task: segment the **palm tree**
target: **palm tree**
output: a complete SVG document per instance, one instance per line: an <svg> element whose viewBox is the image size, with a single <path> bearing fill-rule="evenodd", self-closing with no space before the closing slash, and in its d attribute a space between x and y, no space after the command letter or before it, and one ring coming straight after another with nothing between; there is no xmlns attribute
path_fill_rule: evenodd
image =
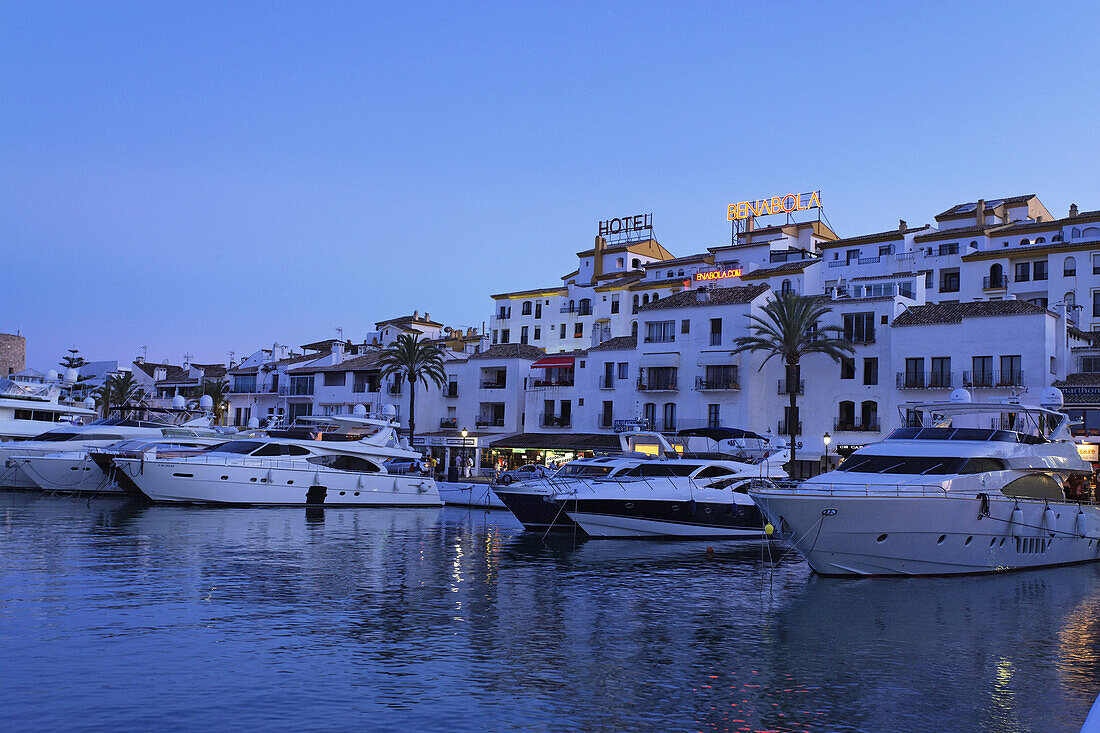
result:
<svg viewBox="0 0 1100 733"><path fill-rule="evenodd" d="M216 423L220 423L229 403L229 380L206 380L192 390L191 398L197 400L204 395L210 396L213 403L212 407Z"/></svg>
<svg viewBox="0 0 1100 733"><path fill-rule="evenodd" d="M423 382L426 388L430 382L442 389L448 380L443 365L444 349L433 341L421 340L419 335L400 334L394 343L380 352L380 373L383 377L393 375L398 381L403 380L409 384L409 444L412 445L415 432L415 395L417 382Z"/></svg>
<svg viewBox="0 0 1100 733"><path fill-rule="evenodd" d="M144 407L147 403L147 396L142 388L138 384L132 373L127 371L112 374L107 378L105 385L109 390L108 411L111 405L121 407Z"/></svg>
<svg viewBox="0 0 1100 733"><path fill-rule="evenodd" d="M828 336L844 330L837 326L818 327L819 321L832 310L817 297L801 295L793 291L783 291L762 307L763 316L748 314L750 335L736 338L734 353L749 352L761 352L767 354L759 369L774 357L779 357L785 365L787 391L789 398L787 432L790 439L791 471L795 464L796 442L795 437L798 431L797 402L799 365L802 358L812 354L824 354L836 362L855 351L848 339Z"/></svg>
<svg viewBox="0 0 1100 733"><path fill-rule="evenodd" d="M112 400L112 392L111 387L106 381L90 394L95 401L97 409L102 409L104 418L109 417Z"/></svg>

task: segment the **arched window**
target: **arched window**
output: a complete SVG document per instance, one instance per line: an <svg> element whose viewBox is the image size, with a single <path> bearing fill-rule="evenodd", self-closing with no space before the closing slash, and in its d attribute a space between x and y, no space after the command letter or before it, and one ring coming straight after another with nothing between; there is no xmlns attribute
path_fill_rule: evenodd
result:
<svg viewBox="0 0 1100 733"><path fill-rule="evenodd" d="M1041 237L1036 238L1033 243L1036 244L1045 243L1045 238L1040 236Z"/></svg>
<svg viewBox="0 0 1100 733"><path fill-rule="evenodd" d="M781 288L781 292L786 293L791 291L791 282L788 278L782 281Z"/></svg>
<svg viewBox="0 0 1100 733"><path fill-rule="evenodd" d="M1056 243L1064 241L1063 240L1063 236L1059 233L1052 236L1052 243Z"/></svg>
<svg viewBox="0 0 1100 733"><path fill-rule="evenodd" d="M861 420L860 425L863 430L875 432L879 431L877 409L877 403L874 401L865 401L861 403Z"/></svg>
<svg viewBox="0 0 1100 733"><path fill-rule="evenodd" d="M643 418L648 422L648 426L651 430L656 427L656 403L645 403L643 407Z"/></svg>
<svg viewBox="0 0 1100 733"><path fill-rule="evenodd" d="M676 402L669 402L664 404L663 409L663 430L668 431L676 430Z"/></svg>
<svg viewBox="0 0 1100 733"><path fill-rule="evenodd" d="M851 430L855 428L855 404L851 401L842 401L838 403L838 413L836 430Z"/></svg>
<svg viewBox="0 0 1100 733"><path fill-rule="evenodd" d="M1003 287L1005 284L1003 271L1003 267L1000 263L995 263L990 266L989 275L989 287Z"/></svg>
<svg viewBox="0 0 1100 733"><path fill-rule="evenodd" d="M576 312L575 311L575 304L574 300L570 300L568 305L568 309L570 313Z"/></svg>
<svg viewBox="0 0 1100 733"><path fill-rule="evenodd" d="M1070 291L1065 293L1064 298L1064 302L1068 308L1072 308L1075 304L1075 291Z"/></svg>
<svg viewBox="0 0 1100 733"><path fill-rule="evenodd" d="M1081 234L1083 239L1087 239L1100 237L1100 228L1096 227L1087 227L1083 229Z"/></svg>
<svg viewBox="0 0 1100 733"><path fill-rule="evenodd" d="M677 276L681 276L680 277L684 276L684 271L685 270L682 269L678 270Z"/></svg>
<svg viewBox="0 0 1100 733"><path fill-rule="evenodd" d="M674 274L673 270L668 270L667 273L666 277L668 277L670 278L674 276Z"/></svg>
<svg viewBox="0 0 1100 733"><path fill-rule="evenodd" d="M638 311L639 303L639 296L635 293L632 298L632 312L635 313Z"/></svg>
<svg viewBox="0 0 1100 733"><path fill-rule="evenodd" d="M624 258L621 258L621 257L616 259L616 268L622 268L624 265Z"/></svg>
<svg viewBox="0 0 1100 733"><path fill-rule="evenodd" d="M1064 264L1064 277L1072 277L1076 276L1076 264L1074 256L1065 257Z"/></svg>
<svg viewBox="0 0 1100 733"><path fill-rule="evenodd" d="M1022 238L1019 243L1021 246L1025 246L1030 244L1029 240L1026 238Z"/></svg>
<svg viewBox="0 0 1100 733"><path fill-rule="evenodd" d="M1071 231L1071 239L1079 239L1081 236L1081 230L1077 227L1073 227Z"/></svg>
<svg viewBox="0 0 1100 733"><path fill-rule="evenodd" d="M524 315L531 315L532 311L532 305L531 301L525 301L522 303L521 314Z"/></svg>
<svg viewBox="0 0 1100 733"><path fill-rule="evenodd" d="M586 315L591 315L592 311L592 307L591 300L587 298L579 300L579 315L583 316Z"/></svg>
<svg viewBox="0 0 1100 733"><path fill-rule="evenodd" d="M631 336L637 339L638 331L638 325L637 321L633 321L631 325Z"/></svg>
<svg viewBox="0 0 1100 733"><path fill-rule="evenodd" d="M631 264L632 268L637 269L641 268L641 263L639 258L633 258Z"/></svg>
<svg viewBox="0 0 1100 733"><path fill-rule="evenodd" d="M970 242L969 247L972 249L978 249L978 242L975 240Z"/></svg>
<svg viewBox="0 0 1100 733"><path fill-rule="evenodd" d="M647 293L645 296L644 294L642 301L642 305L648 305L649 301L649 296Z"/></svg>
<svg viewBox="0 0 1100 733"><path fill-rule="evenodd" d="M653 293L651 301L654 302L655 302L659 299L659 295L657 293Z"/></svg>

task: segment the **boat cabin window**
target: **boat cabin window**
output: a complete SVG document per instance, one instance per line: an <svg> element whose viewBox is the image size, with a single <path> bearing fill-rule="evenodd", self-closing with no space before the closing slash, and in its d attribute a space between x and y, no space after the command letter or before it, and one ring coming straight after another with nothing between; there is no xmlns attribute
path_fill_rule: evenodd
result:
<svg viewBox="0 0 1100 733"><path fill-rule="evenodd" d="M976 458L952 457L900 456L863 455L856 454L843 461L837 470L864 473L926 475L942 475L980 472L1005 469L1003 463L997 459L980 457Z"/></svg>
<svg viewBox="0 0 1100 733"><path fill-rule="evenodd" d="M1007 484L1001 488L1002 493L1007 496L1017 498L1031 498L1061 500L1065 499L1061 487L1055 479L1045 474L1032 474L1017 479Z"/></svg>
<svg viewBox="0 0 1100 733"><path fill-rule="evenodd" d="M733 491L739 493L746 493L752 482L743 478L734 476L720 479L706 485L707 488L718 489L722 489L729 488Z"/></svg>
<svg viewBox="0 0 1100 733"><path fill-rule="evenodd" d="M211 451L223 453L246 454L250 454L255 450L265 444L257 441L229 441L212 447Z"/></svg>
<svg viewBox="0 0 1100 733"><path fill-rule="evenodd" d="M889 434L888 439L892 440L905 439L930 440L957 440L978 441L1017 442L1044 442L1036 436L1018 434L1011 431L995 429L969 428L934 428L904 427L895 430Z"/></svg>
<svg viewBox="0 0 1100 733"><path fill-rule="evenodd" d="M707 466L694 477L698 479L703 479L726 475L732 473L732 471L726 467L716 466Z"/></svg>
<svg viewBox="0 0 1100 733"><path fill-rule="evenodd" d="M675 462L673 462L668 466L673 476L689 476L701 467L697 464L688 464L686 465Z"/></svg>
<svg viewBox="0 0 1100 733"><path fill-rule="evenodd" d="M370 461L356 456L338 455L324 455L320 456L312 456L306 460L314 464L337 470L362 473L377 473L382 470L378 465Z"/></svg>
<svg viewBox="0 0 1100 733"><path fill-rule="evenodd" d="M259 449L250 454L258 457L293 456L309 455L310 451L300 446L287 444L270 443L263 446Z"/></svg>
<svg viewBox="0 0 1100 733"><path fill-rule="evenodd" d="M81 437L79 434L70 432L51 432L53 431L39 435L32 439L36 441L53 442L60 442L72 440Z"/></svg>
<svg viewBox="0 0 1100 733"><path fill-rule="evenodd" d="M114 441L118 441L123 440L123 436L118 434L104 433L84 433L79 436L78 440L97 441L107 440Z"/></svg>
<svg viewBox="0 0 1100 733"><path fill-rule="evenodd" d="M567 464L558 470L554 477L559 478L594 477L600 477L608 475L611 469L608 466Z"/></svg>

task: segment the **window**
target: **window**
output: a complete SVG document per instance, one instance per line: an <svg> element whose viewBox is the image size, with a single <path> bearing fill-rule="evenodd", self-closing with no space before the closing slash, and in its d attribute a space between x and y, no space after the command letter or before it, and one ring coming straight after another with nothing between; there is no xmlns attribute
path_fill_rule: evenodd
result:
<svg viewBox="0 0 1100 733"><path fill-rule="evenodd" d="M510 343L510 329L503 329L501 332L501 343L506 344Z"/></svg>
<svg viewBox="0 0 1100 733"><path fill-rule="evenodd" d="M893 245L880 245L878 249L878 253L880 257L892 254L893 250Z"/></svg>
<svg viewBox="0 0 1100 733"><path fill-rule="evenodd" d="M1100 373L1100 356L1081 356L1081 372L1086 373Z"/></svg>
<svg viewBox="0 0 1100 733"><path fill-rule="evenodd" d="M323 382L325 387L343 387L346 383L346 372L326 372L323 376Z"/></svg>
<svg viewBox="0 0 1100 733"><path fill-rule="evenodd" d="M940 292L959 292L959 270L946 270L941 272L941 279Z"/></svg>
<svg viewBox="0 0 1100 733"><path fill-rule="evenodd" d="M1074 257L1070 256L1065 258L1064 263L1064 277L1076 277L1076 262Z"/></svg>
<svg viewBox="0 0 1100 733"><path fill-rule="evenodd" d="M646 331L645 342L670 342L674 341L674 331L675 321L650 322L646 322Z"/></svg>
<svg viewBox="0 0 1100 733"><path fill-rule="evenodd" d="M576 323L574 326L574 331L573 338L581 338L583 335L583 323Z"/></svg>
<svg viewBox="0 0 1100 733"><path fill-rule="evenodd" d="M855 343L873 343L875 338L874 312L844 314L844 338Z"/></svg>
<svg viewBox="0 0 1100 733"><path fill-rule="evenodd" d="M855 378L855 359L848 357L842 357L840 364L840 378L843 380Z"/></svg>
<svg viewBox="0 0 1100 733"><path fill-rule="evenodd" d="M668 278L672 278L674 275L674 271L672 270L668 270L666 276Z"/></svg>
<svg viewBox="0 0 1100 733"><path fill-rule="evenodd" d="M637 313L639 306L639 296L635 293L632 298L632 313Z"/></svg>
<svg viewBox="0 0 1100 733"><path fill-rule="evenodd" d="M541 340L541 327L535 325L534 329L533 338L536 341Z"/></svg>
<svg viewBox="0 0 1100 733"><path fill-rule="evenodd" d="M1093 296L1093 317L1100 317L1100 290L1095 290L1092 292Z"/></svg>
<svg viewBox="0 0 1100 733"><path fill-rule="evenodd" d="M683 319L681 322L681 334L690 334L690 319Z"/></svg>
<svg viewBox="0 0 1100 733"><path fill-rule="evenodd" d="M993 356L976 356L972 358L972 373L969 386L982 387L987 387L992 386L993 380Z"/></svg>
<svg viewBox="0 0 1100 733"><path fill-rule="evenodd" d="M838 412L836 429L841 430L853 430L855 427L855 404L851 401L842 401L838 403Z"/></svg>
<svg viewBox="0 0 1100 733"><path fill-rule="evenodd" d="M1030 269L1031 263L1027 262L1018 262L1015 266L1015 282L1022 282L1030 280Z"/></svg>
<svg viewBox="0 0 1100 733"><path fill-rule="evenodd" d="M631 326L631 337L636 339L638 334L638 325L636 321L632 321Z"/></svg>
<svg viewBox="0 0 1100 733"><path fill-rule="evenodd" d="M924 385L924 373L923 369L924 363L924 358L907 358L905 362L904 387L908 388L922 388Z"/></svg>
<svg viewBox="0 0 1100 733"><path fill-rule="evenodd" d="M655 302L659 299L659 295L658 293L654 293L651 298L651 302Z"/></svg>
<svg viewBox="0 0 1100 733"><path fill-rule="evenodd" d="M624 266L624 258L620 257L616 259L616 268L623 268Z"/></svg>
<svg viewBox="0 0 1100 733"><path fill-rule="evenodd" d="M1036 281L1048 280L1048 263L1044 260L1033 262L1033 279Z"/></svg>
<svg viewBox="0 0 1100 733"><path fill-rule="evenodd" d="M312 374L307 376L291 376L290 381L290 395L311 395L314 393L313 384L314 382Z"/></svg>
<svg viewBox="0 0 1100 733"><path fill-rule="evenodd" d="M738 367L735 365L707 365L705 371L704 386L711 389L738 389Z"/></svg>
<svg viewBox="0 0 1100 733"><path fill-rule="evenodd" d="M525 301L522 303L521 314L524 315L532 315L532 305L531 301Z"/></svg>
<svg viewBox="0 0 1100 733"><path fill-rule="evenodd" d="M610 312L613 314L619 314L619 296L612 296L611 304L611 308Z"/></svg>
<svg viewBox="0 0 1100 733"><path fill-rule="evenodd" d="M521 331L520 344L528 344L528 326L525 325L521 327Z"/></svg>
<svg viewBox="0 0 1100 733"><path fill-rule="evenodd" d="M1096 275L1100 274L1100 254L1093 254L1092 267L1093 274Z"/></svg>
<svg viewBox="0 0 1100 733"><path fill-rule="evenodd" d="M617 379L627 379L629 374L629 364L626 362L621 362L617 364Z"/></svg>
<svg viewBox="0 0 1100 733"><path fill-rule="evenodd" d="M872 357L863 359L863 384L868 385L878 385L878 358Z"/></svg>
<svg viewBox="0 0 1100 733"><path fill-rule="evenodd" d="M603 401L602 404L600 428L601 427L607 428L612 426L613 422L613 401Z"/></svg>
<svg viewBox="0 0 1100 733"><path fill-rule="evenodd" d="M1018 386L1022 384L1022 372L1021 367L1022 357L1019 355L1008 355L1000 357L1000 367L1001 373L998 381L999 385Z"/></svg>
<svg viewBox="0 0 1100 733"><path fill-rule="evenodd" d="M950 357L933 357L931 360L930 387L951 387L950 361Z"/></svg>
<svg viewBox="0 0 1100 733"><path fill-rule="evenodd" d="M593 311L592 308L592 303L590 299L586 298L580 300L578 306L578 315L581 316L591 315Z"/></svg>
<svg viewBox="0 0 1100 733"><path fill-rule="evenodd" d="M498 330L494 329L492 331L491 343L494 345L498 343Z"/></svg>
<svg viewBox="0 0 1100 733"><path fill-rule="evenodd" d="M672 431L676 429L676 403L672 402L669 403L665 403L663 409L663 429L666 431Z"/></svg>
<svg viewBox="0 0 1100 733"><path fill-rule="evenodd" d="M792 290L791 283L790 279L783 279L781 286L781 293L788 293Z"/></svg>
<svg viewBox="0 0 1100 733"><path fill-rule="evenodd" d="M643 407L643 415L644 419L651 428L656 426L656 403L645 403Z"/></svg>
<svg viewBox="0 0 1100 733"><path fill-rule="evenodd" d="M707 427L716 428L720 426L720 404L708 404L707 409Z"/></svg>
<svg viewBox="0 0 1100 733"><path fill-rule="evenodd" d="M639 258L635 258L631 260L631 264L632 268L637 269L641 267L641 263Z"/></svg>
<svg viewBox="0 0 1100 733"><path fill-rule="evenodd" d="M925 285L926 289L932 289L934 282L934 277L933 272L930 271L925 273Z"/></svg>
<svg viewBox="0 0 1100 733"><path fill-rule="evenodd" d="M710 346L718 346L721 344L722 336L722 318L710 319Z"/></svg>
<svg viewBox="0 0 1100 733"><path fill-rule="evenodd" d="M566 335L566 324L562 323L559 328L559 339L565 339Z"/></svg>
<svg viewBox="0 0 1100 733"><path fill-rule="evenodd" d="M248 375L244 376L233 376L233 392L238 393L252 393L256 392L256 375Z"/></svg>

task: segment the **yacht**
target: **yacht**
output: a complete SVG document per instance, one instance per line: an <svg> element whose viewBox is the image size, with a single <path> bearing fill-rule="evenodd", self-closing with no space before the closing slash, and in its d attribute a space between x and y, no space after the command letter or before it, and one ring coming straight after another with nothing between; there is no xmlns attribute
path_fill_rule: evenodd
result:
<svg viewBox="0 0 1100 733"><path fill-rule="evenodd" d="M819 574L845 576L886 575L938 575L990 572L1094 561L1100 557L1100 507L1071 500L1092 467L1081 459L1071 438L1059 390L1045 389L1038 407L1009 403L975 403L966 390L956 390L949 401L904 405L908 418L884 440L858 449L835 470L791 487L766 486L750 489L750 494L776 529Z"/></svg>
<svg viewBox="0 0 1100 733"><path fill-rule="evenodd" d="M87 450L102 448L126 439L152 439L166 437L166 432L179 428L191 431L209 431L210 419L206 417L193 418L193 413L164 410L148 410L157 417L115 417L97 420L84 425L63 424L46 431L30 440L4 442L0 447L0 489L35 489L44 488L40 484L54 488L58 486L79 490L94 491L106 479L102 472L97 472L94 463L84 460ZM73 457L80 456L84 465L74 473L71 464L66 465L63 473L55 476L52 470L48 476L36 472L43 466L33 467L29 464L30 459L63 452L68 453ZM187 421L182 425L174 425L172 418ZM52 480L59 480L60 484L52 484Z"/></svg>
<svg viewBox="0 0 1100 733"><path fill-rule="evenodd" d="M573 460L549 478L493 488L504 503L528 530L579 530L588 537L682 537L755 538L764 537L762 516L746 490L754 482L786 479L784 465L789 459L789 451L754 433L726 428L704 428L681 431L672 441L660 433L638 432L621 434L622 455Z"/></svg>
<svg viewBox="0 0 1100 733"><path fill-rule="evenodd" d="M324 430L297 427L269 431L265 437L231 440L194 455L117 455L110 458L121 483L154 502L239 505L372 506L442 506L435 482L430 476L389 473L385 466L388 459L420 456L399 441L393 424L387 420L333 416L332 420L339 426Z"/></svg>
<svg viewBox="0 0 1100 733"><path fill-rule="evenodd" d="M59 423L79 424L96 419L96 412L84 406L67 405L60 402L58 389L50 384L22 381L5 378L0 380L0 443L29 439L57 427Z"/></svg>

